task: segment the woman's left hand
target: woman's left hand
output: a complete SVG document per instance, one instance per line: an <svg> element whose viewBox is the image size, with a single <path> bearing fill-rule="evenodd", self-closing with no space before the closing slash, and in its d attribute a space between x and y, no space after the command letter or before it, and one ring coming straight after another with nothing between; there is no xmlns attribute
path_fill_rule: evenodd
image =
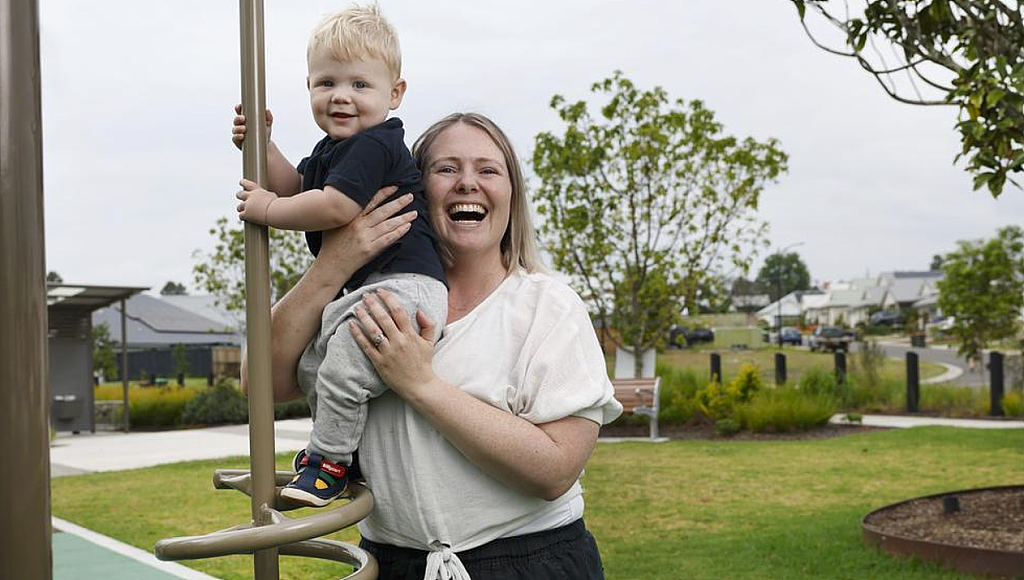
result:
<svg viewBox="0 0 1024 580"><path fill-rule="evenodd" d="M349 324L352 335L386 384L399 395L407 399L415 394L417 389L425 388L437 378L432 369L432 359L434 352L433 336L436 323L432 321L421 311L417 311L417 321L421 327L418 334L403 306L386 290L381 289L373 293L367 293L363 299L363 304L356 308L357 323Z"/></svg>

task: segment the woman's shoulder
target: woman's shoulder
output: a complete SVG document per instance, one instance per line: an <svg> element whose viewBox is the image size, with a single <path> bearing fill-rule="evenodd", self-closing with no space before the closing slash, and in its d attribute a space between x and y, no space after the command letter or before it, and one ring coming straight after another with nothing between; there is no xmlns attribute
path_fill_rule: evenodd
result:
<svg viewBox="0 0 1024 580"><path fill-rule="evenodd" d="M513 293L517 301L532 300L537 306L545 306L559 309L584 307L583 301L577 292L564 281L549 273L520 271L512 275L514 284Z"/></svg>

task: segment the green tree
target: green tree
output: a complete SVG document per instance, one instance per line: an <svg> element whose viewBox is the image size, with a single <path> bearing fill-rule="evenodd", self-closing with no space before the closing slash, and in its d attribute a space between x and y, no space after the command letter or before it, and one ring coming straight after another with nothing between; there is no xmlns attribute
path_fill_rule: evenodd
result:
<svg viewBox="0 0 1024 580"><path fill-rule="evenodd" d="M171 281L167 281L159 293L162 295L187 295L186 287L182 284Z"/></svg>
<svg viewBox="0 0 1024 580"><path fill-rule="evenodd" d="M185 345L181 343L177 343L172 350L172 354L175 364L176 374L183 375L187 375L189 372L189 362Z"/></svg>
<svg viewBox="0 0 1024 580"><path fill-rule="evenodd" d="M763 142L722 135L723 128L701 101L671 100L661 87L643 91L617 71L612 77L594 84L591 89L601 101L598 118L591 117L586 101L571 103L558 94L550 102L566 126L561 136L547 131L536 135L533 168L542 181L536 197L543 220L539 230L556 268L568 274L605 328L611 328L617 345L634 351L639 369L642 351L658 344L684 308L694 315L702 305L715 302L714 292L723 293L718 273L727 265L745 272L768 227L755 214L762 189L786 170L787 157L773 138Z"/></svg>
<svg viewBox="0 0 1024 580"><path fill-rule="evenodd" d="M1024 307L1024 230L1017 226L1008 226L998 230L995 238L988 240L959 241L957 250L945 255L943 266L944 277L938 284L939 294L938 305L945 315L953 317L954 321L950 331L959 342L959 354L976 358L990 342L1013 336L1016 332L1019 318Z"/></svg>
<svg viewBox="0 0 1024 580"><path fill-rule="evenodd" d="M244 247L244 223L221 216L208 232L217 239L212 253L207 254L198 250L193 253L193 279L197 286L215 297L218 304L239 315L241 323L245 304ZM308 250L302 233L269 228L271 298L272 302L280 298L296 283L312 262L312 257Z"/></svg>
<svg viewBox="0 0 1024 580"><path fill-rule="evenodd" d="M986 186L994 197L998 197L1008 179L1016 185L1009 175L1020 173L1024 164L1024 49L1024 6L1019 1L993 0L864 0L855 11L846 0L790 0L796 7L805 30L816 45L830 52L855 59L863 69L872 74L887 93L900 102L922 105L951 105L959 108L958 129L963 147L957 157L967 157L967 170L974 174L974 189ZM845 36L845 49L834 49L818 39L806 19L811 12L838 29ZM891 46L893 62L887 62L885 45Z"/></svg>
<svg viewBox="0 0 1024 580"><path fill-rule="evenodd" d="M46 282L49 284L63 284L63 279L60 274L55 271L49 271L46 276Z"/></svg>
<svg viewBox="0 0 1024 580"><path fill-rule="evenodd" d="M106 379L110 379L119 375L117 360L117 354L114 348L120 344L111 339L109 326L105 323L92 326L93 355L92 353L93 367L93 371L99 373Z"/></svg>
<svg viewBox="0 0 1024 580"><path fill-rule="evenodd" d="M810 286L810 276L806 266L797 253L792 252L783 254L778 253L767 256L764 264L759 271L755 281L767 291L772 302L794 291L807 290Z"/></svg>
<svg viewBox="0 0 1024 580"><path fill-rule="evenodd" d="M943 255L934 255L930 264L929 271L941 271L943 264Z"/></svg>

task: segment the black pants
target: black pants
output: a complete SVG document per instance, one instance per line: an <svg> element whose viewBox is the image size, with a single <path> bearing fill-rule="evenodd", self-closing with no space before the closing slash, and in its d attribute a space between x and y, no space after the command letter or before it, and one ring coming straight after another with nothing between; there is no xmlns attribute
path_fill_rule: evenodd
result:
<svg viewBox="0 0 1024 580"><path fill-rule="evenodd" d="M498 539L476 548L457 554L473 580L604 580L603 569L595 540L581 519L564 527L532 534ZM380 567L378 580L423 580L428 552L373 542L364 538L359 545L376 558Z"/></svg>

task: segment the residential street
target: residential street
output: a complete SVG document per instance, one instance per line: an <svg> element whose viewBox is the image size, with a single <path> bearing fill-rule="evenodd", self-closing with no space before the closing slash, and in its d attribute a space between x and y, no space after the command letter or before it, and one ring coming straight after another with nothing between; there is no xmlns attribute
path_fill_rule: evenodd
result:
<svg viewBox="0 0 1024 580"><path fill-rule="evenodd" d="M959 356L955 349L942 347L932 348L911 348L906 340L882 338L878 341L878 345L884 350L889 357L905 360L905 356L908 351L913 351L919 354L919 360L955 366L962 371L962 375L950 382L954 384L976 387L988 387L989 381L987 370L979 368L971 372L965 358Z"/></svg>

